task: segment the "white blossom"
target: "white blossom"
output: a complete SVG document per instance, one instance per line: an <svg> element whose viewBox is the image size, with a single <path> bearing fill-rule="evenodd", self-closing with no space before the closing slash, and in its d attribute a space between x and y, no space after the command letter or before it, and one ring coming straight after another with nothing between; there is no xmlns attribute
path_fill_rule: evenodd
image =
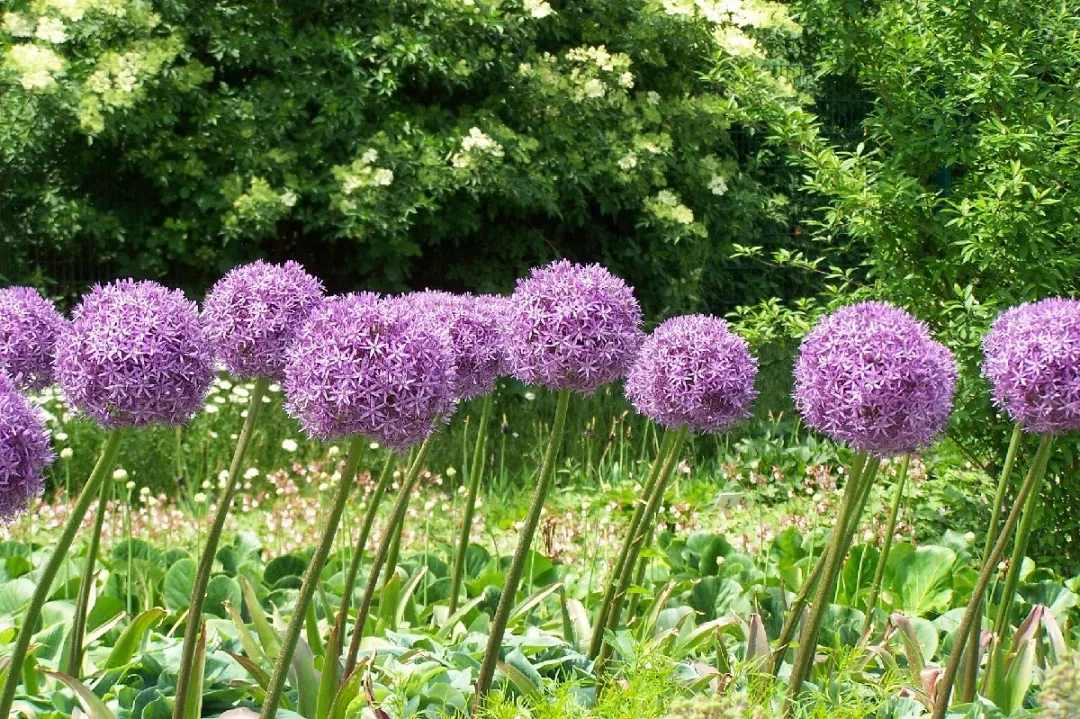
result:
<svg viewBox="0 0 1080 719"><path fill-rule="evenodd" d="M66 42L68 38L66 31L66 27L62 21L58 19L49 17L43 17L39 19L35 35L36 37L49 43L58 44Z"/></svg>

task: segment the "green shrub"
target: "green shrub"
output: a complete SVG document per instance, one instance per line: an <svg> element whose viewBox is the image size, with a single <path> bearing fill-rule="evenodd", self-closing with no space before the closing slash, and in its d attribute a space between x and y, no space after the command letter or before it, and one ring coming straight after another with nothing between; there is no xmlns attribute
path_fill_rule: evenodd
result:
<svg viewBox="0 0 1080 719"><path fill-rule="evenodd" d="M728 261L732 241L776 245L798 212L796 170L782 163L788 149L767 143L766 122L741 95L750 92L798 103L807 80L761 71L749 86L737 66L792 59L799 30L780 3L753 0L738 7L703 0L592 0L575 4L539 0L443 0L295 3L188 0L16 0L6 6L0 38L0 147L7 181L0 183L1 240L13 248L13 277L30 272L37 248L106 258L111 272L165 278L198 293L226 268L257 255L300 258L336 290L366 284L385 290L424 285L503 290L524 267L557 255L603 260L636 282L652 311L791 293L805 282L786 272L745 273Z"/></svg>

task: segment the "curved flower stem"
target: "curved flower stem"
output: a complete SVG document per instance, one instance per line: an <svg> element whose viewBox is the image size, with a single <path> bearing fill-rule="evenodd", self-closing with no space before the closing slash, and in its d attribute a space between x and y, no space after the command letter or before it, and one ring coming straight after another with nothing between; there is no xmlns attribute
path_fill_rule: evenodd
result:
<svg viewBox="0 0 1080 719"><path fill-rule="evenodd" d="M607 624L621 575L646 511L646 506L655 486L656 481L667 455L675 441L676 432L668 430L664 435L659 451L652 465L641 495L636 501L636 506L626 533L617 559L611 570L611 574L605 588L605 592L593 627L588 655L592 659L600 653L603 643L603 631Z"/></svg>
<svg viewBox="0 0 1080 719"><path fill-rule="evenodd" d="M866 612L861 635L866 635L871 629L873 622L873 616L879 596L889 555L891 548L900 506L902 501L910 462L910 455L904 455L897 477L895 492L886 526L884 540L867 603Z"/></svg>
<svg viewBox="0 0 1080 719"><path fill-rule="evenodd" d="M789 609L775 648L772 655L772 673L774 677L778 675L785 655L795 635L810 593L816 585L824 569L828 556L828 544L822 550L809 574L803 583L794 601ZM850 466L849 483L861 484L861 478L870 459L868 455L860 454L855 459Z"/></svg>
<svg viewBox="0 0 1080 719"><path fill-rule="evenodd" d="M453 615L457 610L459 595L464 573L466 552L471 538L472 523L475 511L475 505L482 479L485 464L483 457L487 439L487 430L492 407L494 394L494 390L485 397L476 438L472 460L467 469L469 485L462 520L462 528L454 561L449 601L449 614Z"/></svg>
<svg viewBox="0 0 1080 719"><path fill-rule="evenodd" d="M986 556L972 595L956 635L957 639L945 669L939 681L932 719L944 719L949 706L952 689L972 626L981 610L980 605L990 580L1018 522L1024 506L1033 492L1037 492L1038 485L1044 474L1052 444L1052 436L1047 435L1042 438L1031 467L1015 499L1014 504L990 553Z"/></svg>
<svg viewBox="0 0 1080 719"><path fill-rule="evenodd" d="M828 554L806 625L801 635L793 663L790 683L784 709L784 716L788 719L792 717L803 684L811 675L817 648L817 642L827 609L831 602L837 579L844 563L854 532L858 525L859 514L872 486L878 463L870 457L861 477L849 483L845 491L838 518L827 550Z"/></svg>
<svg viewBox="0 0 1080 719"><path fill-rule="evenodd" d="M392 477L396 454L390 453L385 462L374 490L368 503L344 582L345 588L335 623L339 644L344 635L348 619L348 612L350 607L353 591L368 538L383 497ZM333 657L331 661L337 661L340 657Z"/></svg>
<svg viewBox="0 0 1080 719"><path fill-rule="evenodd" d="M83 643L89 606L88 605L94 579L96 562L104 520L111 491L111 482L107 480L101 484L96 516L83 567L67 648L63 671L74 678L80 678L84 650Z"/></svg>
<svg viewBox="0 0 1080 719"><path fill-rule="evenodd" d="M184 636L182 656L178 671L173 719L184 719L189 690L201 628L200 624L207 588L226 519L240 485L242 464L259 416L262 410L263 401L268 385L268 379L259 377L255 380L247 408L247 414L235 447L229 470L227 485L219 500L217 509L206 539L206 545L202 552L192 588Z"/></svg>
<svg viewBox="0 0 1080 719"><path fill-rule="evenodd" d="M563 437L570 397L570 390L564 389L560 392L549 441L540 470L535 494L524 524L520 532L517 546L503 586L495 615L491 625L485 653L476 684L473 715L477 716L491 685L511 612L516 602L516 595L527 558L554 475L555 466Z"/></svg>
<svg viewBox="0 0 1080 719"><path fill-rule="evenodd" d="M382 569L388 558L391 546L397 534L396 528L403 523L413 488L419 476L421 466L425 460L431 443L432 435L425 439L409 466L406 475L403 479L386 529L381 540L368 575L368 579L352 632L349 649L344 667L343 680L348 678L356 668L357 658L366 623Z"/></svg>
<svg viewBox="0 0 1080 719"><path fill-rule="evenodd" d="M358 435L352 438L346 463L334 495L320 541L304 575L302 583L282 645L275 663L273 674L268 685L261 711L261 719L272 719L276 715L288 676L294 652L306 622L308 609L331 549L347 501L352 489L365 442L362 436Z"/></svg>
<svg viewBox="0 0 1080 719"><path fill-rule="evenodd" d="M644 546L645 537L650 533L653 522L662 502L667 483L681 454L682 449L688 434L688 429L684 425L675 434L675 438L668 453L662 460L662 466L656 478L639 526L632 538L630 549L618 577L618 585L603 629L614 632L620 623L623 601L631 583L638 558ZM594 667L594 673L598 686L602 685L603 677L612 649L609 643L603 642Z"/></svg>
<svg viewBox="0 0 1080 719"><path fill-rule="evenodd" d="M91 504L98 495L105 480L113 469L121 437L121 430L111 430L106 439L97 463L73 507L69 518L39 579L27 610L8 664L10 668L0 696L0 717L9 717L17 688L22 676L22 668L35 628L43 607L48 599L54 579L65 560L71 545Z"/></svg>
<svg viewBox="0 0 1080 719"><path fill-rule="evenodd" d="M995 494L990 521L987 530L982 557L988 557L997 538L1002 508L1023 434L1022 427L1019 423L1014 427ZM981 628L982 621L973 623L968 643L964 664L964 675L961 683L959 700L964 703L972 701L975 697L979 664L979 652ZM981 605L975 614L981 618Z"/></svg>

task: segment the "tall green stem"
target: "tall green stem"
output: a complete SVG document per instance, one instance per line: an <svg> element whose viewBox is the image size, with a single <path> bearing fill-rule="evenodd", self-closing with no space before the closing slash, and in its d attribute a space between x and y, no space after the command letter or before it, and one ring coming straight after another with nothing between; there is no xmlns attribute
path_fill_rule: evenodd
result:
<svg viewBox="0 0 1080 719"><path fill-rule="evenodd" d="M355 584L368 538L383 497L392 477L396 454L390 453L386 460L375 488L368 503L344 582L344 591L335 624L339 641L343 638L347 623L349 610ZM334 657L333 661L337 661L340 657Z"/></svg>
<svg viewBox="0 0 1080 719"><path fill-rule="evenodd" d="M246 417L235 447L228 474L227 485L219 498L218 505L197 569L190 599L183 644L182 656L178 671L173 719L184 719L188 695L188 688L192 678L201 625L201 619L206 593L224 526L233 501L240 485L242 464L259 416L262 410L263 400L269 383L266 378L257 378L250 395Z"/></svg>
<svg viewBox="0 0 1080 719"><path fill-rule="evenodd" d="M653 491L657 477L674 442L677 432L669 431L665 432L660 449L652 465L645 484L639 497L615 564L612 569L599 610L594 623L588 656L593 659L600 653L603 643L603 630L606 626L621 575L646 511L646 507Z"/></svg>
<svg viewBox="0 0 1080 719"><path fill-rule="evenodd" d="M615 594L603 628L612 631L617 629L621 618L622 604L634 575L637 560L643 548L645 537L649 535L653 522L662 502L667 483L681 455L681 451L689 430L683 425L675 434L675 438L669 451L662 461L662 465L649 496L640 524L632 538L629 551L621 569ZM594 668L594 675L600 684L612 649L609 643L603 642Z"/></svg>
<svg viewBox="0 0 1080 719"><path fill-rule="evenodd" d="M867 604L865 617L861 634L866 635L873 623L873 616L880 593L882 583L892 543L900 507L903 497L910 461L910 455L905 455L898 473L894 495L886 527L885 534Z"/></svg>
<svg viewBox="0 0 1080 719"><path fill-rule="evenodd" d="M571 390L565 389L560 392L551 434L540 470L535 494L524 524L519 535L518 543L502 589L499 603L491 626L485 653L476 684L473 715L478 715L493 679L509 618L516 601L516 595L524 568L554 474L555 467L564 432Z"/></svg>
<svg viewBox="0 0 1080 719"><path fill-rule="evenodd" d="M303 580L284 639L275 664L273 674L268 685L260 716L264 719L271 719L276 715L288 676L294 652L306 623L307 611L319 581L320 575L329 555L347 501L353 486L363 448L366 444L362 436L358 435L352 439L347 460L332 501L328 517L316 550L304 575Z"/></svg>
<svg viewBox="0 0 1080 719"><path fill-rule="evenodd" d="M793 639L809 597L810 593L816 585L825 567L828 557L828 544L822 550L809 574L804 581L796 597L788 611L779 637L772 655L772 675L777 676L783 663L783 659ZM868 455L861 454L856 456L850 467L848 484L861 484L861 478L870 459Z"/></svg>
<svg viewBox="0 0 1080 719"><path fill-rule="evenodd" d="M382 537L371 567L365 589L353 628L349 649L344 667L344 677L349 677L355 669L361 641L382 568L387 561L393 541L397 535L396 528L404 522L411 494L429 450L433 436L429 436L422 444L409 465L406 476L403 480L385 532Z"/></svg>
<svg viewBox="0 0 1080 719"><path fill-rule="evenodd" d="M470 541L476 501L481 483L485 465L483 458L487 440L487 430L493 402L494 390L485 397L476 439L472 460L468 467L467 473L469 484L462 520L462 527L454 562L449 602L449 612L452 616L457 610L459 595L464 574L465 557Z"/></svg>
<svg viewBox="0 0 1080 719"><path fill-rule="evenodd" d="M106 480L101 487L95 520L83 567L75 609L68 641L64 672L76 678L80 678L84 648L83 644L89 607L89 600L94 580L97 555L111 487L110 481Z"/></svg>
<svg viewBox="0 0 1080 719"><path fill-rule="evenodd" d="M18 685L22 674L21 670L38 620L44 605L48 599L54 579L65 561L74 538L90 506L99 493L106 478L112 471L119 446L121 435L120 430L112 430L107 436L98 461L72 509L71 514L37 583L9 660L9 669L0 698L0 717L9 717Z"/></svg>
<svg viewBox="0 0 1080 719"><path fill-rule="evenodd" d="M939 681L932 719L944 719L949 706L951 691L961 662L966 652L965 647L973 625L981 611L980 605L992 576L996 572L998 563L1018 522L1024 506L1032 493L1037 491L1039 482L1044 474L1052 444L1052 436L1043 436L1031 467L1018 493L1011 511L991 551L984 559L983 565L968 605L956 634L957 639L945 669Z"/></svg>
<svg viewBox="0 0 1080 719"><path fill-rule="evenodd" d="M1002 509L1023 434L1022 426L1018 423L1014 428L999 479L992 508L991 517L987 529L982 556L984 558L989 555L997 538ZM979 659L981 620L973 624L969 638L963 666L964 672L960 688L960 701L965 703L973 701L976 691ZM982 617L981 601L976 616Z"/></svg>
<svg viewBox="0 0 1080 719"><path fill-rule="evenodd" d="M803 684L810 677L817 648L817 642L827 609L831 601L837 579L842 568L858 518L857 514L876 473L876 463L870 458L860 480L849 482L846 488L837 521L827 550L828 554L817 589L815 600L810 610L808 619L800 638L793 664L787 699L784 708L784 717L788 719L792 716Z"/></svg>

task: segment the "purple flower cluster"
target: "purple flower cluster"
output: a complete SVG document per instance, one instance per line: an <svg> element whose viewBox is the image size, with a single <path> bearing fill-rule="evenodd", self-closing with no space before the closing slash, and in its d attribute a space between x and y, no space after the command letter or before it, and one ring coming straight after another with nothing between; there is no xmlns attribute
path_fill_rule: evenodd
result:
<svg viewBox="0 0 1080 719"><path fill-rule="evenodd" d="M230 373L242 377L263 377L279 381L284 378L285 351L308 314L323 298L322 282L306 272L300 264L290 261L278 266L260 261L232 269L214 285L204 301L202 317L204 332L218 359Z"/></svg>
<svg viewBox="0 0 1080 719"><path fill-rule="evenodd" d="M638 411L666 428L677 428L684 425L699 433L719 432L750 415L749 409L757 395L754 385L759 366L745 340L731 332L725 320L705 315L689 315L669 319L658 327L644 342L627 376L625 393Z"/></svg>
<svg viewBox="0 0 1080 719"><path fill-rule="evenodd" d="M52 383L54 379L53 367L57 340L68 324L52 303L41 295L36 289L28 287L9 287L0 290L0 372L6 372L15 384L29 390L40 390Z"/></svg>
<svg viewBox="0 0 1080 719"><path fill-rule="evenodd" d="M369 293L330 298L312 312L288 351L285 376L286 409L314 439L330 439L362 433L396 449L405 449L428 436L448 416L453 407L453 361L441 336L422 328L403 308Z"/></svg>
<svg viewBox="0 0 1080 719"><path fill-rule="evenodd" d="M42 471L53 459L48 438L48 432L41 417L17 391L12 381L0 372L0 522L8 521L25 511L31 501L43 491Z"/></svg>
<svg viewBox="0 0 1080 719"><path fill-rule="evenodd" d="M454 362L454 376L453 393L458 400L465 400L491 392L502 370L503 360L501 303L493 302L489 298L470 295L459 295L438 291L425 291L406 294L391 300L406 311L421 329L440 336L446 344Z"/></svg>
<svg viewBox="0 0 1080 719"><path fill-rule="evenodd" d="M984 361L982 371L991 383L995 403L1028 431L1040 434L1060 434L1080 430L1080 301L1061 298L1050 298L1011 308L1000 314L983 340Z"/></svg>
<svg viewBox="0 0 1080 719"><path fill-rule="evenodd" d="M838 441L844 441L857 450L885 456L910 452L928 444L941 432L950 413L956 382L956 364L949 350L931 338L927 326L903 310L882 302L864 302L840 309L824 318L804 339L795 366L795 404L811 426Z"/></svg>
<svg viewBox="0 0 1080 719"><path fill-rule="evenodd" d="M183 423L199 409L213 376L212 353L201 328L197 306L186 299L179 290L170 290L155 282L124 280L94 288L75 309L70 330L62 335L57 348L57 377L68 399L77 407L107 428L160 423L170 425Z"/></svg>
<svg viewBox="0 0 1080 719"><path fill-rule="evenodd" d="M579 265L562 260L531 271L530 277L519 281L508 307L505 340L511 373L523 382L588 394L602 385L624 377L643 339L640 308L631 287L599 265Z"/></svg>

